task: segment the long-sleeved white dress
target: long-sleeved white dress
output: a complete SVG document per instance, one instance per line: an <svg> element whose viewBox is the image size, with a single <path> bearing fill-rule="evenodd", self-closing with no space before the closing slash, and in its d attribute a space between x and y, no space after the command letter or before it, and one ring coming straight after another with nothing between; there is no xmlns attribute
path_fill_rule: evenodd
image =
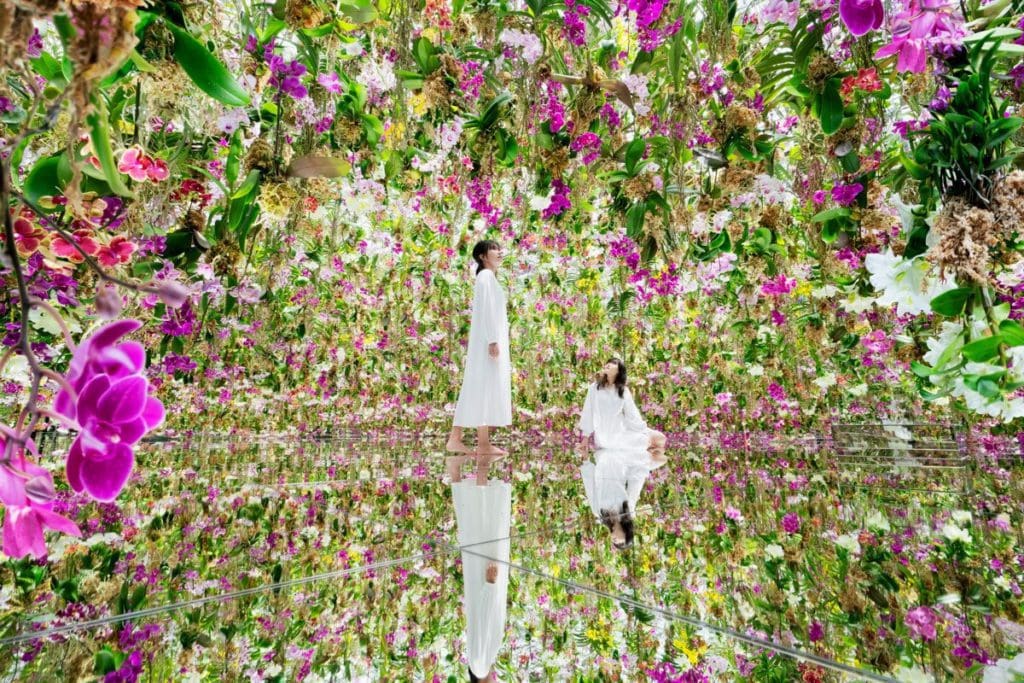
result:
<svg viewBox="0 0 1024 683"><path fill-rule="evenodd" d="M593 462L587 462L580 467L589 506L596 517L600 517L602 510L619 511L625 501L630 512L634 512L648 474L665 463L655 461L648 450L652 433L640 413L627 387L620 398L614 386L602 389L591 383L578 426L584 436L594 435L597 450Z"/></svg>
<svg viewBox="0 0 1024 683"><path fill-rule="evenodd" d="M466 655L471 669L476 676L482 678L488 675L496 659L504 638L507 610L508 575L510 554L511 484L492 480L485 486L478 486L473 479L452 483L452 492L456 515L464 581L464 609L466 620ZM486 582L486 567L492 560L498 563L498 575L494 584Z"/></svg>
<svg viewBox="0 0 1024 683"><path fill-rule="evenodd" d="M483 268L476 276L470 328L463 381L455 411L454 425L459 427L508 426L512 421L511 384L511 365L509 349L509 327L506 308L506 297L493 271ZM489 356L489 343L498 343L499 355L497 360Z"/></svg>

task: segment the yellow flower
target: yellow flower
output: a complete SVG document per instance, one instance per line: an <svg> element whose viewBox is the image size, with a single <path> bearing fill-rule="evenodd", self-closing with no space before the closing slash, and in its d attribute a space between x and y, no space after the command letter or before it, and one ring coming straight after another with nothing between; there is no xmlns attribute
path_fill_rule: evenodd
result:
<svg viewBox="0 0 1024 683"><path fill-rule="evenodd" d="M557 579L560 577L561 571L560 566L556 565L552 565L548 568L553 578Z"/></svg>
<svg viewBox="0 0 1024 683"><path fill-rule="evenodd" d="M795 294L802 296L809 296L812 290L812 286L810 282L805 281L799 284L795 289Z"/></svg>
<svg viewBox="0 0 1024 683"><path fill-rule="evenodd" d="M420 117L424 116L427 112L428 104L426 97L422 92L414 94L409 98L409 103L415 116Z"/></svg>
<svg viewBox="0 0 1024 683"><path fill-rule="evenodd" d="M439 42L438 37L438 33L437 29L432 27L428 27L421 31L421 36L427 39L432 43L436 44Z"/></svg>

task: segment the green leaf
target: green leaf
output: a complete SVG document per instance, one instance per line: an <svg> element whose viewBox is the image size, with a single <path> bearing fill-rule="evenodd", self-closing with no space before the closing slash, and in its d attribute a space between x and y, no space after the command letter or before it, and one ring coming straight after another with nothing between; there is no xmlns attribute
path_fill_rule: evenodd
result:
<svg viewBox="0 0 1024 683"><path fill-rule="evenodd" d="M225 177L229 187L233 187L237 180L241 158L243 154L241 135L241 131L239 128L232 136L229 148L229 152L225 167Z"/></svg>
<svg viewBox="0 0 1024 683"><path fill-rule="evenodd" d="M1024 326L1014 320L1004 320L999 326L1000 336L1008 347L1024 346Z"/></svg>
<svg viewBox="0 0 1024 683"><path fill-rule="evenodd" d="M41 197L54 195L62 193L66 181L62 181L59 168L63 154L57 154L38 160L29 173L22 187L25 197L38 206Z"/></svg>
<svg viewBox="0 0 1024 683"><path fill-rule="evenodd" d="M99 161L103 175L113 192L124 197L134 197L133 193L126 186L117 167L111 143L106 110L102 100L98 100L95 104L93 111L85 117L93 152Z"/></svg>
<svg viewBox="0 0 1024 683"><path fill-rule="evenodd" d="M829 79L821 96L818 113L823 132L827 135L831 135L838 131L844 118L844 107L839 90L839 82L835 79Z"/></svg>
<svg viewBox="0 0 1024 683"><path fill-rule="evenodd" d="M641 136L633 140L627 147L625 154L625 167L626 171L631 176L635 175L638 162L640 161L646 149L646 142Z"/></svg>
<svg viewBox="0 0 1024 683"><path fill-rule="evenodd" d="M1000 344L1003 339L998 335L994 335L976 340L964 346L961 353L969 360L975 362L985 362L995 357L998 353Z"/></svg>
<svg viewBox="0 0 1024 683"><path fill-rule="evenodd" d="M838 219L850 217L850 209L843 207L838 207L820 212L811 218L811 222L815 223L831 221Z"/></svg>
<svg viewBox="0 0 1024 683"><path fill-rule="evenodd" d="M247 105L250 101L249 96L233 77L221 61L217 58L189 33L182 28L168 21L165 24L174 37L174 58L200 90L221 103L236 107Z"/></svg>
<svg viewBox="0 0 1024 683"><path fill-rule="evenodd" d="M234 200L244 197L253 191L260 179L260 170L252 170L248 175L240 187L231 195L230 199Z"/></svg>
<svg viewBox="0 0 1024 683"><path fill-rule="evenodd" d="M101 676L114 672L117 668L116 660L112 652L108 648L104 648L95 654L94 663L94 673Z"/></svg>
<svg viewBox="0 0 1024 683"><path fill-rule="evenodd" d="M354 0L351 2L338 3L338 8L350 18L360 24L372 23L377 17L377 12L370 0Z"/></svg>
<svg viewBox="0 0 1024 683"><path fill-rule="evenodd" d="M974 288L962 287L944 292L931 300L930 305L933 312L948 317L955 317L962 314L967 303L974 291Z"/></svg>

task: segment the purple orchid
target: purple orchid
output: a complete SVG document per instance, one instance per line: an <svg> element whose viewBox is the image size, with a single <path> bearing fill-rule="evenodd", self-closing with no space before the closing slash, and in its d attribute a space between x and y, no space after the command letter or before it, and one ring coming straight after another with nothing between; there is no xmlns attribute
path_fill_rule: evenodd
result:
<svg viewBox="0 0 1024 683"><path fill-rule="evenodd" d="M52 511L55 494L52 477L48 471L31 462L22 453L16 455L7 463L0 465L0 501L5 509L3 531L2 552L10 558L21 558L28 555L39 559L47 554L44 536L45 529L55 530L80 538L82 533L74 522ZM5 441L0 438L0 450L5 450ZM34 449L30 440L28 447Z"/></svg>
<svg viewBox="0 0 1024 683"><path fill-rule="evenodd" d="M840 17L852 35L860 36L880 27L884 18L884 10L881 0L840 0L839 5Z"/></svg>
<svg viewBox="0 0 1024 683"><path fill-rule="evenodd" d="M907 8L894 17L892 25L893 38L891 43L879 49L875 55L876 60L897 54L897 71L925 72L928 53L932 47L958 41L963 35L962 19L954 13L953 5L942 0L909 0Z"/></svg>
<svg viewBox="0 0 1024 683"><path fill-rule="evenodd" d="M141 323L135 320L121 320L104 325L82 343L73 354L67 380L77 394L77 401L63 389L56 397L55 411L77 424L80 431L69 452L66 468L68 482L77 493L84 491L97 500L110 502L119 494L131 473L134 463L133 445L147 432L159 426L164 418L164 408L159 400L148 395L149 383L144 374L146 353L143 345L132 341L119 342L123 336L139 328Z"/></svg>

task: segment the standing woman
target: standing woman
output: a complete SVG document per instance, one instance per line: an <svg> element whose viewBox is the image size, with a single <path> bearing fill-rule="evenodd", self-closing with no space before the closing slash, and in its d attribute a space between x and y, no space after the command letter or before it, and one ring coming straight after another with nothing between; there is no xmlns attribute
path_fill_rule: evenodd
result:
<svg viewBox="0 0 1024 683"><path fill-rule="evenodd" d="M474 246L472 253L477 269L464 377L447 446L448 451L466 454L472 452L463 444L463 428L477 428L478 441L475 453L480 456L481 466L495 457L506 455L506 451L490 444L491 429L510 425L512 420L511 389L511 365L509 353L509 327L506 309L506 296L497 279L496 274L503 255L499 244L491 240L482 240Z"/></svg>

